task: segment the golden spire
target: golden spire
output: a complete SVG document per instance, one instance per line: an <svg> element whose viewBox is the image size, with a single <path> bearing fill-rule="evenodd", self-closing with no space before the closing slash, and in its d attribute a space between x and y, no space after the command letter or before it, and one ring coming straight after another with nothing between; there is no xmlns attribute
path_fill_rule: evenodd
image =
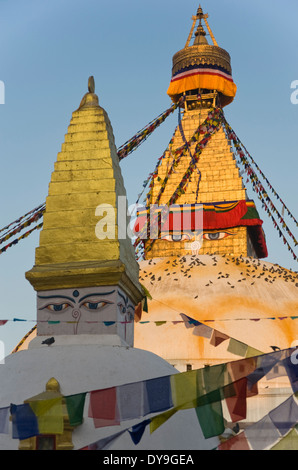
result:
<svg viewBox="0 0 298 470"><path fill-rule="evenodd" d="M219 47L207 20L209 14L204 14L200 5L196 15L192 17L193 23L184 48L176 53L173 57L172 78L170 85L167 92L174 102L177 102L183 94L188 94L195 89L199 91L193 95L198 95L200 90L206 90L216 94L218 103L222 107L232 102L236 93L236 86L232 78L232 74L230 56L223 48ZM205 25L212 40L212 45L208 43L202 21L204 21ZM195 35L194 43L190 46L190 42L197 22L199 22Z"/></svg>
<svg viewBox="0 0 298 470"><path fill-rule="evenodd" d="M44 290L85 287L118 284L137 304L142 298L141 287L138 281L138 267L131 241L127 235L120 237L119 216L122 207L122 223L125 231L129 222L126 216L127 210L123 205L126 201L126 193L121 172L111 124L106 111L99 106L93 77L89 77L88 91L83 98L78 109L73 114L51 177L39 245L36 250L35 265L30 271L26 273L26 277L37 291ZM107 233L98 234L98 224L105 220Z"/></svg>

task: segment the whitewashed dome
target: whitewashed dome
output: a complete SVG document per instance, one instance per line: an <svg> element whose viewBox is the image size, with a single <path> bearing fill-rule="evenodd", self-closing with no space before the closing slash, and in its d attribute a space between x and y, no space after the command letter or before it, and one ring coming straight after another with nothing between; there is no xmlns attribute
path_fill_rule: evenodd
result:
<svg viewBox="0 0 298 470"><path fill-rule="evenodd" d="M178 372L167 362L150 352L123 346L113 346L98 344L98 337L90 335L66 336L61 335L55 343L50 346L38 344L43 340L37 337L31 342L36 344L26 350L22 350L6 357L5 362L0 368L0 380L1 384L0 399L0 407L6 407L12 403L21 404L27 399L44 391L46 382L53 377L59 382L61 392L64 396L121 385L174 374ZM128 432L124 433L110 445L109 449L127 450L152 449L162 450L181 449L211 449L218 445L218 438L212 438L205 441L194 408L178 412L154 432L150 434L149 425L145 430L144 434L138 445L134 444ZM74 446L74 450L82 448L98 440L114 434L148 418L150 415L135 421L123 421L120 426L113 426L95 429L92 418L88 418L88 402L86 398L83 424L74 429L72 438ZM8 435L0 434L0 449L18 449L19 440L11 438L11 429Z"/></svg>

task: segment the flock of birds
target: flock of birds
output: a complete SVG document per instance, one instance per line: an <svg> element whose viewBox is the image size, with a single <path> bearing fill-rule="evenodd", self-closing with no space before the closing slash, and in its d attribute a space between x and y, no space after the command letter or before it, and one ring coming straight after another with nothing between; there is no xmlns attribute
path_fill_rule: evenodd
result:
<svg viewBox="0 0 298 470"><path fill-rule="evenodd" d="M263 262L259 259L253 258L245 258L240 255L239 257L224 254L220 256L210 255L211 266L215 267L220 263L225 265L229 265L241 266L240 278L236 280L233 276L233 283L231 282L231 276L230 272L224 272L223 267L217 274L217 280L222 279L227 279L226 285L230 288L235 288L235 282L239 283L246 282L253 286L256 280L260 279L272 285L276 280L280 279L287 283L294 283L298 288L298 273L284 268L276 264L271 265ZM152 259L148 261L148 268L143 267L140 274L140 281L149 281L151 286L157 281L161 281L163 277L177 274L178 270L186 277L191 278L191 271L194 267L201 266L207 266L205 255L201 256L194 255L190 256L183 256L176 258L169 258L165 265L171 265L165 268L163 274L157 277L150 269L150 265L155 265L157 260ZM204 287L209 287L214 283L214 279L206 283ZM179 277L174 277L174 281L179 281ZM207 263L210 267L210 262Z"/></svg>

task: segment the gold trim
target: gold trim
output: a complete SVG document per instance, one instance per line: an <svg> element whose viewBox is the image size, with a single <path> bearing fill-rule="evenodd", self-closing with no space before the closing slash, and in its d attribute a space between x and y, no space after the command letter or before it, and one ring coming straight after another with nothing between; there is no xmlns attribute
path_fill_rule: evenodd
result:
<svg viewBox="0 0 298 470"><path fill-rule="evenodd" d="M223 49L217 46L211 45L200 45L196 46L190 46L181 50L174 54L173 58L173 62L172 73L173 75L179 71L191 65L207 64L208 65L216 65L225 69L228 73L232 73L229 53Z"/></svg>

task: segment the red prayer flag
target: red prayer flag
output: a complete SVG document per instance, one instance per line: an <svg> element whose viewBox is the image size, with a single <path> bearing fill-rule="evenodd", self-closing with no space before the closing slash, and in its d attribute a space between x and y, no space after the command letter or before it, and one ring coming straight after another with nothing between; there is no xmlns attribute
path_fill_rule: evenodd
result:
<svg viewBox="0 0 298 470"><path fill-rule="evenodd" d="M216 330L213 330L213 333L210 342L210 344L216 347L224 341L230 338L230 337Z"/></svg>
<svg viewBox="0 0 298 470"><path fill-rule="evenodd" d="M247 377L239 380L233 383L233 385L235 392L235 396L230 396L225 399L230 415L232 422L236 422L246 418L247 406L246 407L247 387Z"/></svg>
<svg viewBox="0 0 298 470"><path fill-rule="evenodd" d="M93 418L94 424L96 428L100 427L111 426L120 424L119 413L117 404L116 387L100 390L90 392L90 396L88 416Z"/></svg>
<svg viewBox="0 0 298 470"><path fill-rule="evenodd" d="M238 435L232 438L231 438L224 442L219 445L217 449L220 450L251 450L250 448L244 432L243 432Z"/></svg>

